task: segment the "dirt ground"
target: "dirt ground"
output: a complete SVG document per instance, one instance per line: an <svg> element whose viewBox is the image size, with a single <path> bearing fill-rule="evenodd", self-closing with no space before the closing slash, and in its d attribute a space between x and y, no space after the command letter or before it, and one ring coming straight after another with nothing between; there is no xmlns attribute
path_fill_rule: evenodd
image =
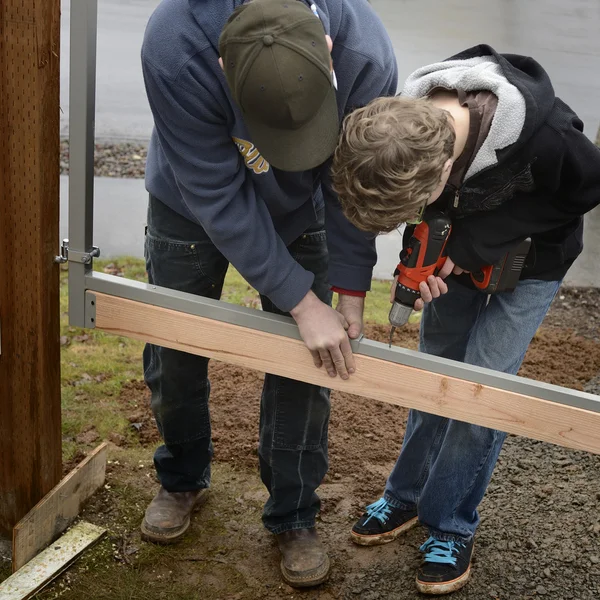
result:
<svg viewBox="0 0 600 600"><path fill-rule="evenodd" d="M266 496L257 472L258 407L262 379L259 373L213 362L211 366L213 439L216 446L212 496L196 517L182 545L161 550L161 559L148 562L151 549L139 539L138 526L146 505L156 489L150 456L159 439L149 408L147 391L142 381L133 379L122 393L121 404L136 434L137 464L125 452L132 444L124 439L114 438L106 488L92 500L82 517L109 527L110 537L104 548L114 559L110 577L94 586L85 575L97 558L85 559L48 592L68 598L112 599L163 598L235 600L302 598L306 600L361 599L400 600L418 598L413 581L419 558L418 547L427 534L419 527L396 542L377 548L358 548L349 541L349 529L366 504L378 498L400 448L407 410L337 392L333 393L330 432L330 471L319 491L323 504L318 527L329 549L333 565L330 582L315 590L299 592L281 583L278 570L278 555L271 536L262 527L259 516ZM600 457L512 436L507 441L481 510L481 525L477 534L473 581L453 599L529 599L536 598L597 600L600 596ZM600 290L563 290L557 298L546 321L532 343L520 374L579 390L600 391ZM397 334L396 344L416 348L418 326L409 326ZM369 325L366 337L384 340L388 328ZM142 588L126 592L128 580L134 577L146 583Z"/></svg>

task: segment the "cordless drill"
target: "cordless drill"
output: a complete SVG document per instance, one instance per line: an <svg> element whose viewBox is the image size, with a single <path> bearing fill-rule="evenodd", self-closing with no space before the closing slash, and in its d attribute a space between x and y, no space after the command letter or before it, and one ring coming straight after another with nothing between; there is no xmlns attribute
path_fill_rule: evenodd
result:
<svg viewBox="0 0 600 600"><path fill-rule="evenodd" d="M400 260L395 273L398 277L394 300L389 315L389 321L391 325L390 346L396 328L406 324L414 306L415 301L420 297L419 284L424 281L431 275L437 275L447 259L446 246L452 227L449 217L441 211L434 211L416 226L406 246L400 254ZM485 266L480 271L469 274L476 288L487 294L492 294L504 291L513 291L518 283L532 240L527 238L510 250L503 258L493 265Z"/></svg>
<svg viewBox="0 0 600 600"><path fill-rule="evenodd" d="M415 301L420 297L419 284L431 275L436 275L442 267L446 259L445 249L451 230L451 222L447 215L439 211L435 211L427 216L423 221L416 226L406 246L400 254L400 261L396 269L397 281L394 301L389 313L389 320L391 327L389 344L391 345L395 329L406 324L413 309Z"/></svg>

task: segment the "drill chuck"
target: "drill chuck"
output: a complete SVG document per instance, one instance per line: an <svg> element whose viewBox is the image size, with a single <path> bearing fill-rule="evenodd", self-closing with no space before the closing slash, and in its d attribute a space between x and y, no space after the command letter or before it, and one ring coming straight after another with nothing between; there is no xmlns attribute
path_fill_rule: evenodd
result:
<svg viewBox="0 0 600 600"><path fill-rule="evenodd" d="M394 301L390 310L389 315L389 321L392 326L396 328L404 326L407 322L412 312L413 308L412 306L408 306L397 301Z"/></svg>

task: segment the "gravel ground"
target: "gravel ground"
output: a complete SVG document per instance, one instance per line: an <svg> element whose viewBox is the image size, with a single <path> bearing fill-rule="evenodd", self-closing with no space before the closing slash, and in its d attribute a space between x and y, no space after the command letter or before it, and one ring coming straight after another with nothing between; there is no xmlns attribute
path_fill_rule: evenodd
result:
<svg viewBox="0 0 600 600"><path fill-rule="evenodd" d="M147 153L147 145L130 143L110 144L103 143L95 145L95 175L105 177L128 178L144 178L145 164ZM65 175L69 173L69 145L67 140L61 140L60 172Z"/></svg>
<svg viewBox="0 0 600 600"><path fill-rule="evenodd" d="M99 143L95 147L95 176L113 177L143 178L147 153L147 144L133 143L121 143L117 144ZM69 143L66 139L61 141L61 153L60 164L61 174L68 174L69 169L68 164ZM596 144L600 146L600 127L596 138Z"/></svg>

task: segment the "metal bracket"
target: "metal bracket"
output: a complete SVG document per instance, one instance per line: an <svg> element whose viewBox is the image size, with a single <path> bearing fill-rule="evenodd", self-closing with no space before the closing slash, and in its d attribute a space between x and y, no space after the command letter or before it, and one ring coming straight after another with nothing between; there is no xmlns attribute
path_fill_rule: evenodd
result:
<svg viewBox="0 0 600 600"><path fill-rule="evenodd" d="M96 295L90 292L86 292L85 313L85 328L96 328Z"/></svg>
<svg viewBox="0 0 600 600"><path fill-rule="evenodd" d="M69 239L63 239L60 251L60 255L56 255L53 262L63 264L69 261L85 264L91 263L93 258L100 256L100 249L93 245L91 250L87 252L81 252L73 250L69 248Z"/></svg>
<svg viewBox="0 0 600 600"><path fill-rule="evenodd" d="M55 256L54 261L56 263L63 264L68 261L68 247L69 239L63 239L60 249L60 255Z"/></svg>

